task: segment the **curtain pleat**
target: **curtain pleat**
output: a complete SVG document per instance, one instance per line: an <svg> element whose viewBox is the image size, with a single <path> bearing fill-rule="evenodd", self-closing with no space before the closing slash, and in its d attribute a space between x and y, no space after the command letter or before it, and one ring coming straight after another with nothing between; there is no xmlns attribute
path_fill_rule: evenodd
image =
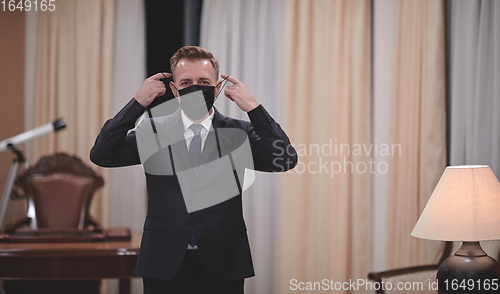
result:
<svg viewBox="0 0 500 294"><path fill-rule="evenodd" d="M371 103L370 99L371 75L371 1L362 0L348 1L287 1L286 13L284 51L284 124L299 154L299 163L297 167L283 176L281 214L281 293L288 293L295 283L302 281L321 281L325 278L340 282L365 278L370 269L370 202L371 176L369 168L370 155ZM331 293L327 290L318 290L314 293ZM337 293L355 293L348 289Z"/></svg>
<svg viewBox="0 0 500 294"><path fill-rule="evenodd" d="M452 46L450 51L451 57L450 61L451 85L450 89L451 119L450 130L451 134L450 157L451 164L485 164L490 165L496 176L500 177L500 84L500 3L496 1L459 1L450 2L451 16L451 23L450 38Z"/></svg>
<svg viewBox="0 0 500 294"><path fill-rule="evenodd" d="M59 118L64 118L68 127L63 131L40 138L34 142L34 161L45 155L49 155L57 151L61 151L75 155L106 177L106 172L90 164L89 152L102 125L109 116L112 76L112 61L114 0L94 1L59 1L54 12L39 12L37 55L36 92L35 101L35 126L41 125ZM108 221L108 204L107 193L99 192L94 197L91 213L106 227Z"/></svg>
<svg viewBox="0 0 500 294"><path fill-rule="evenodd" d="M451 57L449 66L450 78L450 123L449 127L450 137L450 165L456 165L466 164L475 165L480 164L489 165L498 178L500 178L500 54L500 2L487 0L471 1L458 0L450 2L450 49L448 53ZM480 242L484 249L489 255L494 257L498 256L499 241Z"/></svg>
<svg viewBox="0 0 500 294"><path fill-rule="evenodd" d="M281 93L283 72L282 67L283 12L286 0L204 0L203 3L200 38L200 45L213 53L220 63L220 73L233 76L244 83L257 101L263 105L273 118L279 122L288 134L289 127L281 123L282 101ZM256 275L256 277L245 281L245 294L277 293L279 264L277 260L283 244L279 240L279 226L280 202L279 183L281 174L247 171L245 175L245 185L255 180L248 190L243 192L244 217L249 231L249 238ZM249 121L247 114L221 93L214 106L224 115Z"/></svg>
<svg viewBox="0 0 500 294"><path fill-rule="evenodd" d="M445 113L444 1L426 0L398 1L397 30L394 59L391 134L391 143L400 146L400 153L391 155L389 165L389 211L388 268L395 268L433 263L437 262L443 246L440 242L423 240L412 237L410 234L419 216L446 166Z"/></svg>

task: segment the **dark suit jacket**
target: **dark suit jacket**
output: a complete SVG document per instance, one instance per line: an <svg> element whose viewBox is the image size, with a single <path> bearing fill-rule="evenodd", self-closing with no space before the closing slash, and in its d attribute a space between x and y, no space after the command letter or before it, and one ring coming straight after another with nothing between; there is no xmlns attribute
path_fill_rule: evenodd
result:
<svg viewBox="0 0 500 294"><path fill-rule="evenodd" d="M225 201L207 208L188 213L176 173L165 175L154 175L146 172L146 178L148 194L148 208L136 271L138 275L167 281L173 279L180 267L184 257L192 226L194 225L200 259L206 275L213 281L224 281L254 276L254 272L242 209L241 193ZM248 113L251 122L234 119L224 116L215 110L212 125L213 129L234 128L243 130L248 136L255 170L271 172L281 172L293 168L297 162L297 156L287 136L261 105ZM117 167L141 164L135 132L127 132L135 127L135 122L146 110L133 98L116 116L105 123L90 153L90 158L95 164L105 167ZM233 138L230 134L218 139L219 143L215 149L206 144L201 157L219 158L229 151L221 150L226 146L231 146ZM172 128L182 134L183 130L179 111L169 116L160 119L164 124L173 124ZM163 124L159 123L156 130L161 133Z"/></svg>

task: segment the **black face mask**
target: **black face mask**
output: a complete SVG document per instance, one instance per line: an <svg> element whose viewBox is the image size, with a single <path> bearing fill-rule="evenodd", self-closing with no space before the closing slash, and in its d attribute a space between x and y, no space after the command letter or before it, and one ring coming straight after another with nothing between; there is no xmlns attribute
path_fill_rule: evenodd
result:
<svg viewBox="0 0 500 294"><path fill-rule="evenodd" d="M207 115L209 111L212 107L215 101L215 86L199 85L191 85L191 86L178 90L180 97L180 104L182 109L190 119L194 120L198 120L202 118Z"/></svg>
<svg viewBox="0 0 500 294"><path fill-rule="evenodd" d="M217 97L215 97L215 86L199 85L191 85L191 86L178 90L180 97L180 104L181 108L190 119L194 120L198 120L202 118L207 115L209 111L212 107ZM226 85L224 84L221 89ZM227 77L225 80L227 81Z"/></svg>

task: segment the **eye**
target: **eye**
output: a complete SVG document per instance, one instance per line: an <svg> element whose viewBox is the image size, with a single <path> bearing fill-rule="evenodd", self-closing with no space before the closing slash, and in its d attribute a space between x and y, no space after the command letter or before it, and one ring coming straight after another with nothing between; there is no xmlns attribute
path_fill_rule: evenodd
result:
<svg viewBox="0 0 500 294"><path fill-rule="evenodd" d="M209 81L205 80L204 79L201 83L204 85L209 85L210 84Z"/></svg>
<svg viewBox="0 0 500 294"><path fill-rule="evenodd" d="M186 86L190 85L190 82L186 81L183 81L179 84L182 86Z"/></svg>

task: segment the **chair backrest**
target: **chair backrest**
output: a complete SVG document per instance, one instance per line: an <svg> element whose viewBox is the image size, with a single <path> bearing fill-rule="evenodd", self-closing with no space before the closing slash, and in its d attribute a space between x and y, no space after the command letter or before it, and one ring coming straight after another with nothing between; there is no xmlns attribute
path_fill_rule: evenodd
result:
<svg viewBox="0 0 500 294"><path fill-rule="evenodd" d="M86 165L77 157L62 153L55 153L57 154L42 157L36 164L27 170L16 179L16 184L20 185L25 192L28 202L33 204L36 216L31 225L32 228L77 228L82 229L88 224L87 219L91 218L89 212L90 206L94 192L100 187L104 185L103 178Z"/></svg>

